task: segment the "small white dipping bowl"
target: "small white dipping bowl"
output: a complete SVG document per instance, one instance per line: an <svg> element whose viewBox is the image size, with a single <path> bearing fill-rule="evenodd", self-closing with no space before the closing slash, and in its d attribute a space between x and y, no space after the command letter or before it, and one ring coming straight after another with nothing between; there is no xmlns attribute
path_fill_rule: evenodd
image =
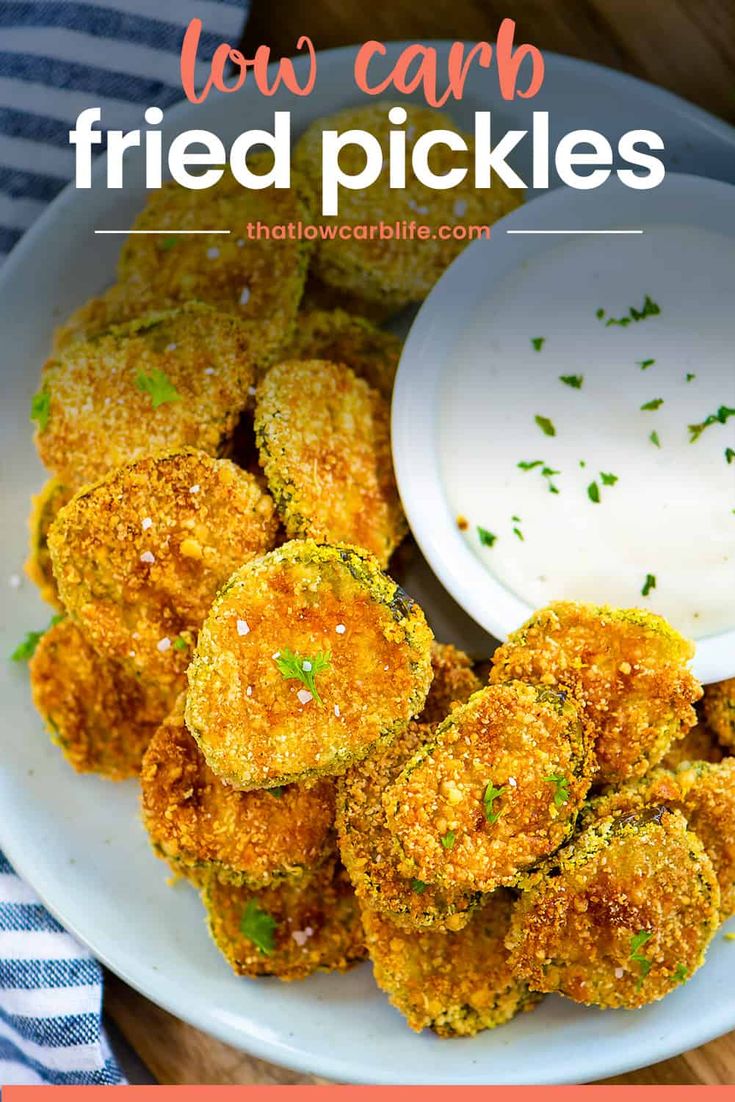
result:
<svg viewBox="0 0 735 1102"><path fill-rule="evenodd" d="M504 641L534 610L497 579L473 551L459 531L443 485L439 437L442 386L450 372L459 339L491 294L494 286L520 266L566 239L552 233L512 235L507 230L615 229L677 224L735 236L735 187L701 177L669 174L657 189L636 192L611 179L597 190L587 191L559 188L529 201L493 226L491 240L478 240L465 249L438 282L416 316L404 348L395 385L392 412L392 443L398 486L411 529L423 553L442 584L471 617L494 636ZM722 601L733 605L733 629L697 639L693 670L705 684L735 676L735 593L722 593Z"/></svg>

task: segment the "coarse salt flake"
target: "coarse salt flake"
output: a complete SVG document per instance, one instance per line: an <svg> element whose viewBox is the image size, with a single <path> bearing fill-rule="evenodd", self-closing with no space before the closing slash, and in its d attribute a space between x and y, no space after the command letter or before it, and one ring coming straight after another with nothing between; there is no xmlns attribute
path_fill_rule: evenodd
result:
<svg viewBox="0 0 735 1102"><path fill-rule="evenodd" d="M200 492L201 488L199 484L194 484L189 488L189 492L192 494L197 494Z"/></svg>
<svg viewBox="0 0 735 1102"><path fill-rule="evenodd" d="M346 632L346 628L344 624L340 623L335 628L335 632L339 634L343 634Z"/></svg>
<svg viewBox="0 0 735 1102"><path fill-rule="evenodd" d="M204 369L204 374L209 376L214 375L215 371L214 367L210 366Z"/></svg>
<svg viewBox="0 0 735 1102"><path fill-rule="evenodd" d="M212 246L207 249L206 255L208 259L217 259L220 255L220 250L216 246Z"/></svg>
<svg viewBox="0 0 735 1102"><path fill-rule="evenodd" d="M151 551L147 550L140 555L140 561L144 563L151 564L155 562L155 556Z"/></svg>
<svg viewBox="0 0 735 1102"><path fill-rule="evenodd" d="M467 201L463 199L457 199L454 204L453 209L455 217L463 217L467 210Z"/></svg>
<svg viewBox="0 0 735 1102"><path fill-rule="evenodd" d="M141 523L142 530L146 531L151 528L153 522L150 517L144 517Z"/></svg>
<svg viewBox="0 0 735 1102"><path fill-rule="evenodd" d="M307 672L311 671L312 667L312 663L308 660L304 660L302 663L302 669Z"/></svg>
<svg viewBox="0 0 735 1102"><path fill-rule="evenodd" d="M313 928L307 927L303 930L296 930L292 932L292 937L299 947L303 947L306 942L313 934Z"/></svg>
<svg viewBox="0 0 735 1102"><path fill-rule="evenodd" d="M272 658L276 661L280 656L281 651L277 651L273 653Z"/></svg>
<svg viewBox="0 0 735 1102"><path fill-rule="evenodd" d="M517 782L516 778L512 777L508 777L508 784L512 787L517 787Z"/></svg>
<svg viewBox="0 0 735 1102"><path fill-rule="evenodd" d="M238 619L236 624L238 636L244 636L250 633L250 629L248 623L243 619Z"/></svg>
<svg viewBox="0 0 735 1102"><path fill-rule="evenodd" d="M250 289L247 286L242 289L239 299L240 305L247 305L250 299L251 295Z"/></svg>
<svg viewBox="0 0 735 1102"><path fill-rule="evenodd" d="M339 705L335 704L334 707L334 715L339 718L341 713L340 710Z"/></svg>
<svg viewBox="0 0 735 1102"><path fill-rule="evenodd" d="M240 248L244 247L245 242L243 238L239 238L236 242L237 247Z"/></svg>
<svg viewBox="0 0 735 1102"><path fill-rule="evenodd" d="M252 696L253 692L253 687L252 685L248 685L246 691L246 695L248 696Z"/></svg>
<svg viewBox="0 0 735 1102"><path fill-rule="evenodd" d="M8 583L11 589L16 589L20 588L21 584L21 580L20 575L16 574L12 574L8 579Z"/></svg>
<svg viewBox="0 0 735 1102"><path fill-rule="evenodd" d="M297 694L297 698L302 705L309 703L313 698L312 693L305 689L300 689Z"/></svg>
<svg viewBox="0 0 735 1102"><path fill-rule="evenodd" d="M157 648L159 652L163 653L169 650L171 646L171 642L170 638L166 636L159 640L157 644Z"/></svg>
<svg viewBox="0 0 735 1102"><path fill-rule="evenodd" d="M616 967L614 971L615 978L620 979L624 976L624 969L621 967Z"/></svg>
<svg viewBox="0 0 735 1102"><path fill-rule="evenodd" d="M172 342L166 345L164 350L168 352L177 350L177 344L173 342Z"/></svg>
<svg viewBox="0 0 735 1102"><path fill-rule="evenodd" d="M257 391L256 392L256 387L252 385L248 387L248 395L252 397L256 395Z"/></svg>

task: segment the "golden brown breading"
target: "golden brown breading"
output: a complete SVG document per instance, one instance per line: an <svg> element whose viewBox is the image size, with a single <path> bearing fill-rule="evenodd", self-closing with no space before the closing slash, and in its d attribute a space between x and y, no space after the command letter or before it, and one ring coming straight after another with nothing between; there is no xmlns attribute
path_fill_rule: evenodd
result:
<svg viewBox="0 0 735 1102"><path fill-rule="evenodd" d="M387 146L393 127L388 120L388 111L397 105L407 111L406 139L407 157L411 157L418 138L437 127L461 133L447 115L414 104L379 101L367 106L347 109L311 123L294 148L293 163L307 178L321 198L322 136L324 129L365 129L377 138L385 154L384 169L376 184L357 190L341 189L339 197L339 223L357 225L403 222L414 222L435 227L442 225L489 225L518 205L519 198L494 175L491 189L474 188L473 138L463 134L469 150L465 153L450 150L444 145L435 145L428 155L429 168L440 176L457 167L469 169L463 181L450 189L436 190L418 182L409 169L406 188L396 189L389 186ZM324 283L392 312L409 303L422 300L448 265L467 244L467 238L435 235L427 239L370 238L328 239L318 242L313 263L316 276ZM340 152L340 168L352 174L363 170L365 162L364 150L350 144ZM334 224L333 216L316 216L325 223Z"/></svg>
<svg viewBox="0 0 735 1102"><path fill-rule="evenodd" d="M201 452L186 450L144 458L117 471L95 485L84 489L59 513L49 533L49 547L62 601L98 651L126 664L150 681L175 679L188 665L196 635L217 591L237 567L273 544L276 525L272 500L260 490L256 480L227 460L215 460Z"/></svg>
<svg viewBox="0 0 735 1102"><path fill-rule="evenodd" d="M309 540L293 541L239 569L221 591L203 627L189 672L186 720L212 770L240 789L267 787L321 775L335 775L394 737L423 705L430 681L430 633L421 610L380 569L373 557L355 548L317 544Z"/></svg>
<svg viewBox="0 0 735 1102"><path fill-rule="evenodd" d="M332 829L334 818L334 783L324 778L309 786L290 785L284 788L247 792L239 791L221 782L209 769L183 721L183 702L156 732L146 752L141 773L143 819L156 851L178 870L212 871L222 880L256 889L289 877L299 876L334 852Z"/></svg>
<svg viewBox="0 0 735 1102"><path fill-rule="evenodd" d="M178 310L152 314L109 331L94 341L73 343L60 357L46 361L42 376L42 392L49 396L48 421L35 434L41 460L67 485L76 488L156 450L193 446L214 456L222 451L234 429L255 374L250 331L239 319L194 302Z"/></svg>
<svg viewBox="0 0 735 1102"><path fill-rule="evenodd" d="M246 189L229 175L207 190L192 190L172 182L150 193L145 207L134 222L134 229L230 229L230 234L149 235L137 234L128 237L118 263L118 281L125 286L125 294L137 302L139 312L195 301L205 302L221 310L235 314L257 326L261 351L271 355L290 338L303 291L311 245L305 241L266 238L256 225L267 229L310 219L297 173L293 173L291 189Z"/></svg>
<svg viewBox="0 0 735 1102"><path fill-rule="evenodd" d="M212 876L202 893L212 938L237 974L248 976L274 975L283 980L301 979L317 971L346 971L365 957L364 936L358 905L346 873L328 862L311 874L254 893L245 888L223 883Z"/></svg>
<svg viewBox="0 0 735 1102"><path fill-rule="evenodd" d="M47 541L49 529L58 512L73 497L73 491L61 483L58 479L53 478L48 480L40 492L32 498L32 509L29 518L29 556L25 565L25 572L32 582L38 586L42 598L58 608L62 608L53 571Z"/></svg>
<svg viewBox="0 0 735 1102"><path fill-rule="evenodd" d="M725 752L718 742L713 732L701 719L683 738L674 742L660 763L661 767L670 770L675 769L684 762L691 762L704 761L715 763L722 761L725 756Z"/></svg>
<svg viewBox="0 0 735 1102"><path fill-rule="evenodd" d="M460 932L444 932L436 930L404 930L387 916L365 908L363 918L367 945L377 983L416 1032L429 1028L442 1037L467 1036L502 1025L522 1010L531 1010L538 1000L522 981L516 979L509 965L504 939L508 930L512 906L511 894L501 890L485 898L481 907L472 913L469 923Z"/></svg>
<svg viewBox="0 0 735 1102"><path fill-rule="evenodd" d="M453 711L431 738L418 749L384 795L388 826L396 835L413 874L426 882L488 892L501 885L517 885L524 872L555 851L571 834L578 811L590 787L591 754L576 707L565 693L515 682L485 688Z"/></svg>
<svg viewBox="0 0 735 1102"><path fill-rule="evenodd" d="M719 921L719 889L714 869L699 839L689 830L681 813L663 808L647 808L637 816L600 818L551 860L516 904L508 941L514 974L528 983L532 990L561 993L577 1002L604 1007L638 1007L662 998L699 969Z"/></svg>
<svg viewBox="0 0 735 1102"><path fill-rule="evenodd" d="M114 284L100 295L89 299L75 310L62 325L58 326L54 332L52 346L52 355L57 356L79 341L90 341L114 326L128 322L143 312L136 300L131 297L125 285Z"/></svg>
<svg viewBox="0 0 735 1102"><path fill-rule="evenodd" d="M600 817L633 815L648 807L664 806L680 811L687 821L690 829L700 839L717 875L720 889L720 908L723 921L735 912L735 758L729 758L719 763L710 763L703 761L684 761L674 772L661 768L655 769L639 780L609 791L592 800L584 812L582 819L585 824Z"/></svg>
<svg viewBox="0 0 735 1102"><path fill-rule="evenodd" d="M272 368L257 388L255 428L261 463L289 538L305 537L327 542L347 542L371 551L384 566L407 530L394 477L390 446L389 407L385 399L346 366L317 361L286 361Z"/></svg>
<svg viewBox="0 0 735 1102"><path fill-rule="evenodd" d="M303 361L323 360L346 365L389 400L391 396L403 342L392 333L380 329L364 318L340 309L328 310L310 310L299 314L294 337L283 358Z"/></svg>
<svg viewBox="0 0 735 1102"><path fill-rule="evenodd" d="M495 684L515 678L570 689L579 701L594 736L597 761L596 783L613 784L641 775L660 761L672 742L684 736L697 720L693 705L701 695L701 688L687 667L695 648L660 617L641 610L558 602L537 612L495 652L490 680Z"/></svg>
<svg viewBox="0 0 735 1102"><path fill-rule="evenodd" d="M433 643L431 656L433 679L423 710L418 718L419 722L426 724L439 724L447 717L455 704L466 703L472 694L482 688L482 683L474 672L472 660L462 651L450 644Z"/></svg>
<svg viewBox="0 0 735 1102"><path fill-rule="evenodd" d="M467 923L471 908L479 901L477 893L441 889L400 872L401 854L395 839L388 829L382 799L385 789L399 774L416 749L432 736L432 727L412 722L391 744L348 770L337 784L337 821L341 855L359 899L369 907L391 916L396 923L409 929L438 925L457 930Z"/></svg>
<svg viewBox="0 0 735 1102"><path fill-rule="evenodd" d="M82 773L96 773L113 780L121 780L136 775L140 770L143 754L157 727L171 706L171 692L144 686L119 664L101 658L92 648L72 621L67 618L53 625L43 636L30 663L31 687L34 703L44 720L53 740L76 771Z"/></svg>
<svg viewBox="0 0 735 1102"><path fill-rule="evenodd" d="M722 744L729 748L735 748L735 677L721 682L708 685L704 689L703 712L706 721Z"/></svg>

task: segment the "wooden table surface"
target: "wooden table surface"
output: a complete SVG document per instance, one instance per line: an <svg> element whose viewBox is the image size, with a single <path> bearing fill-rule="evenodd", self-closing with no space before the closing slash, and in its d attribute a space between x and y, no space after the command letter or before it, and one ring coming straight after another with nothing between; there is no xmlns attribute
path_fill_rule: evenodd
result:
<svg viewBox="0 0 735 1102"><path fill-rule="evenodd" d="M517 21L517 40L531 41L539 47L596 62L634 74L669 89L734 123L735 117L735 0L372 0L254 0L243 44L247 51L267 42L277 55L293 53L298 36L308 33L319 50L367 40L444 38L478 40L492 38L500 20L509 15ZM167 1014L109 975L106 990L106 1010L158 1082L166 1084L282 1084L319 1082L255 1059L218 1042ZM735 1084L735 1033L681 1056L608 1082L636 1084Z"/></svg>

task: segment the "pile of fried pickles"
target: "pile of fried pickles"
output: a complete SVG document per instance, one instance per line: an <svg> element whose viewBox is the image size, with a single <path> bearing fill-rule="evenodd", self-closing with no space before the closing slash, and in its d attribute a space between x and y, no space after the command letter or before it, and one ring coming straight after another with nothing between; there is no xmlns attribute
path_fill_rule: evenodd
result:
<svg viewBox="0 0 735 1102"><path fill-rule="evenodd" d="M386 102L318 120L293 150L294 187L247 192L229 177L205 192L167 185L152 194L134 226L172 232L129 236L112 287L76 311L58 330L32 407L36 445L51 478L34 502L29 573L58 612L29 664L34 701L54 741L76 771L140 782L142 815L155 853L200 892L212 938L238 975L295 980L317 971L346 970L369 955L377 982L412 1028L454 1037L496 1027L554 991L585 1005L634 1008L661 998L694 975L721 921L735 911L735 709L735 680L702 690L688 669L694 647L654 613L561 602L539 611L492 654L489 680L465 653L435 641L422 610L386 572L407 531L392 468L388 411L401 342L379 324L422 298L462 246L459 241L258 240L246 227L319 220L319 143L323 127L370 129L388 150ZM387 178L366 192L348 192L340 218L355 225L422 216L427 222L491 224L519 201L497 180L491 190L391 189ZM439 124L435 112L409 107L409 145ZM176 232L228 226L227 236Z"/></svg>

